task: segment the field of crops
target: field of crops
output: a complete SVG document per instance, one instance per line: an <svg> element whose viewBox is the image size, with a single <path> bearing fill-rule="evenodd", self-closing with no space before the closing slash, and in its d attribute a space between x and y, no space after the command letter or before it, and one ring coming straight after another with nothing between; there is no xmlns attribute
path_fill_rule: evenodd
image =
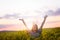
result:
<svg viewBox="0 0 60 40"><path fill-rule="evenodd" d="M25 31L7 31L9 32L4 31L0 32L0 40L60 40L60 28L46 28L42 30L42 35L41 33L40 37L31 39L31 36Z"/></svg>

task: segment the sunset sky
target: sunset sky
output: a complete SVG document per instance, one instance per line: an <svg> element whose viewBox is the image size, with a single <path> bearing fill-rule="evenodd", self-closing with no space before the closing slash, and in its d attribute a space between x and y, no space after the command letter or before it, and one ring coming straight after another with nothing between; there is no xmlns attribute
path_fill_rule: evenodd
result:
<svg viewBox="0 0 60 40"><path fill-rule="evenodd" d="M37 25L40 26L42 22L45 15L49 15L48 16L43 28L49 28L60 27L60 7L59 3L60 5L60 0L0 0L0 30L21 30L26 29L23 23L21 22L23 21L18 20L22 18L25 20L25 21L29 29L30 28L31 29L33 23L39 24Z"/></svg>

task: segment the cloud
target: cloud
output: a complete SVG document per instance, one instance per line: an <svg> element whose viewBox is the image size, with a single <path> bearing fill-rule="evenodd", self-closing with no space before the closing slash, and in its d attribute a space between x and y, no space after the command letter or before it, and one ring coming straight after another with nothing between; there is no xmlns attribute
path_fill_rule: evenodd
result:
<svg viewBox="0 0 60 40"><path fill-rule="evenodd" d="M47 15L52 16L56 16L60 15L60 8L56 9L56 11L50 10L47 11Z"/></svg>
<svg viewBox="0 0 60 40"><path fill-rule="evenodd" d="M9 19L12 18L16 18L14 19L19 18L20 14L16 13L12 13L14 14L5 14L4 16L0 17L0 19L5 18Z"/></svg>
<svg viewBox="0 0 60 40"><path fill-rule="evenodd" d="M49 9L46 11L42 10L44 11L39 10L41 11L37 10L34 12L39 13L39 16L43 16L47 15L52 16L56 16L60 15L60 8L58 8L54 10L50 9Z"/></svg>
<svg viewBox="0 0 60 40"><path fill-rule="evenodd" d="M5 16L0 17L0 19L5 18L9 19L12 18L16 19L19 18L25 18L30 17L28 18L32 17L30 18L35 17L44 17L46 14L50 16L56 16L60 15L60 8L56 9L56 11L52 10L50 10L46 11L48 12L44 11L46 12L42 11L31 11L33 12L29 11L26 13L15 13L9 14L11 13L8 14L3 15Z"/></svg>
<svg viewBox="0 0 60 40"><path fill-rule="evenodd" d="M0 30L2 28L6 28L6 26L4 25L0 25Z"/></svg>
<svg viewBox="0 0 60 40"><path fill-rule="evenodd" d="M54 11L55 15L60 15L60 9L59 7L56 11L55 13Z"/></svg>

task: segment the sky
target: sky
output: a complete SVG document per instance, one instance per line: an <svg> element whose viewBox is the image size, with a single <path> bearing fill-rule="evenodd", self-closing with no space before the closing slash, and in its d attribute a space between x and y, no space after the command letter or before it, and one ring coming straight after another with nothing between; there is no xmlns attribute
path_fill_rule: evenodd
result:
<svg viewBox="0 0 60 40"><path fill-rule="evenodd" d="M20 27L19 26L20 24L22 24L23 27L23 23L20 23L20 21L18 20L19 18L24 18L25 22L27 23L28 26L32 26L32 22L36 22L39 26L41 23L42 22L45 15L48 15L48 17L44 26L44 28L51 28L52 26L55 27L57 23L57 26L60 26L59 23L60 23L60 5L59 5L60 4L60 0L0 0L0 24L1 26L0 26L1 29L0 30L6 30L7 29L8 30L10 28L12 30L11 28L16 28L14 30L18 30ZM10 26L10 25L13 25L11 27L7 27L5 28L6 25ZM15 25L18 25L18 26L15 26ZM51 25L50 24L51 24ZM50 25L50 26L49 25ZM14 26L14 27L13 26ZM30 28L30 27L29 27ZM16 29L17 28L17 29Z"/></svg>

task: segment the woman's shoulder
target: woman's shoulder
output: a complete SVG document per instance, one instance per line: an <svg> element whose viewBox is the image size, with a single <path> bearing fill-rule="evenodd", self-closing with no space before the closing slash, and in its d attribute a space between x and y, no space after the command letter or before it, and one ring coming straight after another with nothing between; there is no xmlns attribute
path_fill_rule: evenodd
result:
<svg viewBox="0 0 60 40"><path fill-rule="evenodd" d="M41 30L38 30L38 33L41 33Z"/></svg>
<svg viewBox="0 0 60 40"><path fill-rule="evenodd" d="M33 32L30 30L26 30L26 32L31 33L29 32Z"/></svg>

